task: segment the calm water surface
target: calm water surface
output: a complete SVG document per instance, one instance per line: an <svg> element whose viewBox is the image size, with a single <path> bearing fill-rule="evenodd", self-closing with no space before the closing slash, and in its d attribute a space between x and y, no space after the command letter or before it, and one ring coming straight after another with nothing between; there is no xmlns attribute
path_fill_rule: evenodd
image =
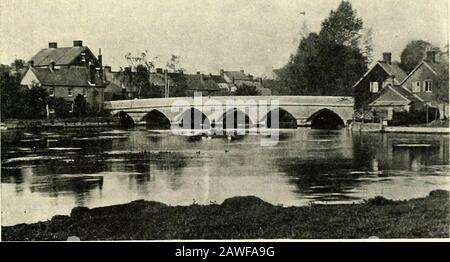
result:
<svg viewBox="0 0 450 262"><path fill-rule="evenodd" d="M71 209L76 206L96 207L124 203L139 199L155 200L172 205L207 204L213 202L221 203L226 198L244 195L254 195L273 204L302 206L312 203L354 203L379 195L393 199L406 199L425 196L433 189L449 189L449 140L447 135L370 134L352 133L345 129L337 131L302 129L282 131L279 144L272 147L260 146L261 136L248 136L232 141L222 138L191 140L168 133L160 134L141 128L131 130L85 129L80 130L24 131L1 131L1 161L2 225L9 225L47 220L57 214L69 214Z"/></svg>

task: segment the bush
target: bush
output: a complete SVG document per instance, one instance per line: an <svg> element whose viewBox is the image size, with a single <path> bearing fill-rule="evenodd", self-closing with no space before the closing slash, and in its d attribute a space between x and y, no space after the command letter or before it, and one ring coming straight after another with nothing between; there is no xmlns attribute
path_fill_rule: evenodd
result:
<svg viewBox="0 0 450 262"><path fill-rule="evenodd" d="M427 119L427 114L426 110L413 110L409 112L394 112L393 114L393 118L390 122L390 125L394 126L419 124L428 123L433 121L437 119L439 119L439 110L435 108L428 108L428 122Z"/></svg>
<svg viewBox="0 0 450 262"><path fill-rule="evenodd" d="M71 106L72 105L63 98L59 97L52 97L48 99L48 102L49 108L54 110L55 112L55 116L59 118L66 118L70 116Z"/></svg>
<svg viewBox="0 0 450 262"><path fill-rule="evenodd" d="M367 204L369 205L378 206L387 205L396 204L396 202L392 200L387 199L381 196L377 196L373 198L367 200Z"/></svg>

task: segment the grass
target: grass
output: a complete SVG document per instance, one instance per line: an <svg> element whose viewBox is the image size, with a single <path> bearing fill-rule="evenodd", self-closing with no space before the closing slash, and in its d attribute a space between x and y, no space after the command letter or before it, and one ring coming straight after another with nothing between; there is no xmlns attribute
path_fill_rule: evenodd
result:
<svg viewBox="0 0 450 262"><path fill-rule="evenodd" d="M378 197L359 204L335 205L314 205L302 207L284 207L271 205L254 196L228 198L221 204L178 206L169 206L156 202L140 200L126 204L90 209L83 207L77 207L73 209L70 216L55 216L50 221L2 227L2 240L10 241L19 240L66 240L70 236L77 236L82 240L94 240L209 239L317 239L367 238L374 236L381 238L449 238L449 192L442 190L432 191L428 197L403 201L393 201Z"/></svg>

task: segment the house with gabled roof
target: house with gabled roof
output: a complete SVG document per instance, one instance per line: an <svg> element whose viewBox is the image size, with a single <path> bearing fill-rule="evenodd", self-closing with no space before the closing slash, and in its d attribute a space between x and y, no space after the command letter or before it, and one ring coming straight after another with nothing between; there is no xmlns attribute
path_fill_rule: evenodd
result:
<svg viewBox="0 0 450 262"><path fill-rule="evenodd" d="M367 109L369 103L373 101L373 100L382 89L389 84L394 85L399 85L407 75L404 70L400 67L400 63L396 61L392 61L392 54L386 51L383 55L383 59L374 64L353 86L355 99L355 107L358 109Z"/></svg>
<svg viewBox="0 0 450 262"><path fill-rule="evenodd" d="M220 72L220 76L228 83L233 85L237 87L248 86L260 87L261 86L259 80L254 78L253 76L249 74L245 74L244 70L234 71L228 71L221 69Z"/></svg>
<svg viewBox="0 0 450 262"><path fill-rule="evenodd" d="M415 67L402 82L401 85L403 86L422 101L429 107L439 108L440 118L448 118L449 113L448 106L448 100L449 84L448 79L449 73L448 60L444 60L438 61L436 58L436 51L428 51L424 60Z"/></svg>
<svg viewBox="0 0 450 262"><path fill-rule="evenodd" d="M378 119L389 120L393 120L394 113L399 112L409 112L414 109L415 110L422 110L423 102L420 98L413 94L407 89L403 85L388 84L377 94L376 99L369 104L369 106L375 113Z"/></svg>
<svg viewBox="0 0 450 262"><path fill-rule="evenodd" d="M444 61L436 61L436 51L428 51L426 58L407 75L400 84L388 84L373 100L369 105L371 109L381 115L381 119L388 120L392 120L394 112L411 112L412 110L418 112L424 112L428 121L439 118L448 118L448 93L449 89L448 76L448 63ZM431 115L429 115L430 112L435 112Z"/></svg>
<svg viewBox="0 0 450 262"><path fill-rule="evenodd" d="M84 96L88 104L92 107L99 110L102 108L104 100L104 89L107 83L104 79L103 72L101 50L98 58L93 54L88 47L83 45L81 40L75 40L72 47L65 47L59 48L55 42L51 42L47 48L41 50L30 59L28 68L21 81L21 85L30 88L37 86L43 87L51 97L62 97L70 103L72 103L78 95Z"/></svg>

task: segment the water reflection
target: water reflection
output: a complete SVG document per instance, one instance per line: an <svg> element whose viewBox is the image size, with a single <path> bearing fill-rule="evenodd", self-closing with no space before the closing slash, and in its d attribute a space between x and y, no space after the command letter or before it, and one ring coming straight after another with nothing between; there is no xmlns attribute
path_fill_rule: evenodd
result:
<svg viewBox="0 0 450 262"><path fill-rule="evenodd" d="M4 225L48 219L57 214L68 214L73 207L78 205L92 207L123 203L138 199L145 199L159 201L174 205L187 205L193 203L207 204L211 202L221 202L226 198L238 195L254 195L274 204L291 205L306 205L312 202L339 203L349 203L379 195L395 199L404 199L424 196L434 189L448 189L449 167L448 137L436 135L378 134L351 133L344 129L331 131L304 129L282 131L278 145L263 148L260 144L261 136L247 136L230 141L225 138L190 140L183 137L138 128L131 130L84 129L57 130L44 132L22 131L12 131L2 132L2 177L2 220Z"/></svg>

